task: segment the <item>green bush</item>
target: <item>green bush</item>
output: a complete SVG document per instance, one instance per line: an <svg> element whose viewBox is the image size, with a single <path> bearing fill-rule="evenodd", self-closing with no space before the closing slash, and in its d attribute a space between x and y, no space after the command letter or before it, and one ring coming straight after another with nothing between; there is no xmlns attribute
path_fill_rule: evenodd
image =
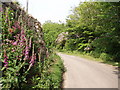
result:
<svg viewBox="0 0 120 90"><path fill-rule="evenodd" d="M49 88L47 89L61 88L62 79L62 75L64 71L64 68L63 63L60 57L54 53L51 53L49 59L46 60L48 61L52 61L52 64L47 64L47 65L49 68L44 69L40 76L38 76L38 75L32 78L33 86L32 88L38 89L39 88Z"/></svg>
<svg viewBox="0 0 120 90"><path fill-rule="evenodd" d="M74 51L72 50L76 50L76 46L75 39L70 39L66 41L64 49L65 48L67 50Z"/></svg>
<svg viewBox="0 0 120 90"><path fill-rule="evenodd" d="M110 55L106 53L101 53L100 56L101 59L107 61L111 61L112 59Z"/></svg>
<svg viewBox="0 0 120 90"><path fill-rule="evenodd" d="M99 58L100 57L100 53L99 53L95 51L91 51L90 54L92 56L96 58Z"/></svg>

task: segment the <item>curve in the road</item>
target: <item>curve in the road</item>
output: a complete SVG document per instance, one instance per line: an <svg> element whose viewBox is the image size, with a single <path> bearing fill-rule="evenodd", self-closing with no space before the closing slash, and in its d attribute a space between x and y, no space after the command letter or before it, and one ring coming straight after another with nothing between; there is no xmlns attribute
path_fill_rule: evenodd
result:
<svg viewBox="0 0 120 90"><path fill-rule="evenodd" d="M115 73L118 72L116 68L115 70L115 67L98 62L90 60L85 59L80 57L58 53L59 56L64 60L64 64L67 70L65 73L64 82L64 88L118 88L118 75Z"/></svg>

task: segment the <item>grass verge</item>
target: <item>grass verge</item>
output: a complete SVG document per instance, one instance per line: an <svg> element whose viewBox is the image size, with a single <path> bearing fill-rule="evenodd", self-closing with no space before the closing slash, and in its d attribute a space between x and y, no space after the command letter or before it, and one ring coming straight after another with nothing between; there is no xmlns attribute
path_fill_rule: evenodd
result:
<svg viewBox="0 0 120 90"><path fill-rule="evenodd" d="M72 55L80 57L85 58L89 60L97 61L103 63L115 66L119 66L120 68L120 63L116 62L106 61L99 58L93 58L95 57L88 55L90 54L81 53L83 52L74 51L70 52L72 51L62 51L62 53L70 55Z"/></svg>
<svg viewBox="0 0 120 90"><path fill-rule="evenodd" d="M32 70L33 73L38 73L33 77L31 79L31 84L29 85L24 86L23 89L26 90L28 89L31 90L31 88L34 90L34 89L36 90L43 89L47 89L51 90L55 88L57 89L61 89L62 87L63 75L64 71L64 67L63 62L59 56L55 53L52 52L49 57L49 58L45 60L43 65L40 67L35 68L33 72ZM42 72L41 70L42 67Z"/></svg>
<svg viewBox="0 0 120 90"><path fill-rule="evenodd" d="M64 71L64 67L63 62L59 56L55 54L54 57L55 61L53 65L52 64L50 71L51 69L51 75L50 75L52 79L53 87L56 88L62 88L62 84L63 80L62 81L63 77L63 74L65 70Z"/></svg>

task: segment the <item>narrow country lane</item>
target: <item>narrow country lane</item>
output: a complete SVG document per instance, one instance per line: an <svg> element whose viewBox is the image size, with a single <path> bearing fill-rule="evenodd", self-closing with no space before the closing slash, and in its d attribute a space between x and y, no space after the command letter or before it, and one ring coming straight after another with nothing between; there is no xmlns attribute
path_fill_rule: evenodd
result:
<svg viewBox="0 0 120 90"><path fill-rule="evenodd" d="M98 62L89 60L75 56L69 55L58 53L59 56L64 60L64 64L67 70L65 73L64 78L64 88L118 88L118 77L117 72L118 72L116 68L115 70L115 67Z"/></svg>

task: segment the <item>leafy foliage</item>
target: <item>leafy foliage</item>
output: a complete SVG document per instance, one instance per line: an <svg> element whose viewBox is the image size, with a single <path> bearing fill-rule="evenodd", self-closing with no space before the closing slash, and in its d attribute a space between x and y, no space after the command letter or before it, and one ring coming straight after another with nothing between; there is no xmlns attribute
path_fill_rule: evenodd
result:
<svg viewBox="0 0 120 90"><path fill-rule="evenodd" d="M43 26L44 37L46 44L47 47L51 48L56 46L56 45L55 41L58 35L65 30L66 26L65 28L64 24L54 23L50 21L46 21L43 25L42 28Z"/></svg>
<svg viewBox="0 0 120 90"><path fill-rule="evenodd" d="M7 89L16 90L36 88L36 89L41 88L58 88L60 87L61 79L63 78L58 76L62 76L63 69L63 65L60 58L51 51L48 52L47 47L46 49L45 44L42 37L40 38L37 34L36 36L36 31L28 28L28 26L23 19L22 15L19 16L22 16L17 18L19 19L15 19L15 11L11 10L10 8L6 7L6 9L2 12L3 18L1 19L2 25L2 34L0 34L2 38L2 42L0 45L1 45L3 50L0 54L1 61L2 63L2 67L1 71L3 72L3 75L0 81L1 81L2 85L2 89ZM54 64L56 66L52 68L56 68L60 71L59 72L55 71L50 71L50 70ZM53 76L56 76L56 78L51 77ZM39 42L41 39L42 43ZM52 74L56 73L55 74L55 75ZM57 61L57 64L54 63L56 63Z"/></svg>
<svg viewBox="0 0 120 90"><path fill-rule="evenodd" d="M69 15L68 19L67 20L67 24L70 28L74 28L70 34L71 35L75 34L76 30L77 32L77 34L81 36L78 41L79 41L78 44L79 47L75 50L80 50L88 46L92 48L91 54L94 56L99 58L99 57L105 60L119 61L119 55L118 55L120 52L119 53L120 47L120 37L119 39L120 32L119 34L120 27L119 23L120 21L119 12L118 10L120 9L119 2L83 2L85 3L81 3L78 7L74 8L73 13L74 14ZM79 27L77 26L81 27L85 26L89 29L88 30L82 29L78 29L74 27ZM84 35L82 35L80 34L81 30ZM72 39L74 38L76 37L72 37ZM72 42L70 43L72 43L71 45L74 43ZM76 40L79 38L75 39Z"/></svg>
<svg viewBox="0 0 120 90"><path fill-rule="evenodd" d="M46 34L45 37L46 42L50 42L49 45L49 46L53 47L56 46L54 42L57 37L58 34L62 32L68 32L67 39L67 41L61 44L57 45L59 47L58 49L68 50L73 51L75 50L86 53L93 56L97 58L101 58L105 61L109 61L118 62L120 57L120 38L120 34L119 29L120 31L120 24L119 26L120 20L120 15L119 11L120 7L120 2L85 2L81 3L76 7L72 10L73 13L68 16L66 20L66 25L65 23L64 28L58 27L58 25L54 23L51 23L51 21L48 26L44 24L45 34ZM52 24L51 26L50 23ZM61 31L58 31L59 30Z"/></svg>

